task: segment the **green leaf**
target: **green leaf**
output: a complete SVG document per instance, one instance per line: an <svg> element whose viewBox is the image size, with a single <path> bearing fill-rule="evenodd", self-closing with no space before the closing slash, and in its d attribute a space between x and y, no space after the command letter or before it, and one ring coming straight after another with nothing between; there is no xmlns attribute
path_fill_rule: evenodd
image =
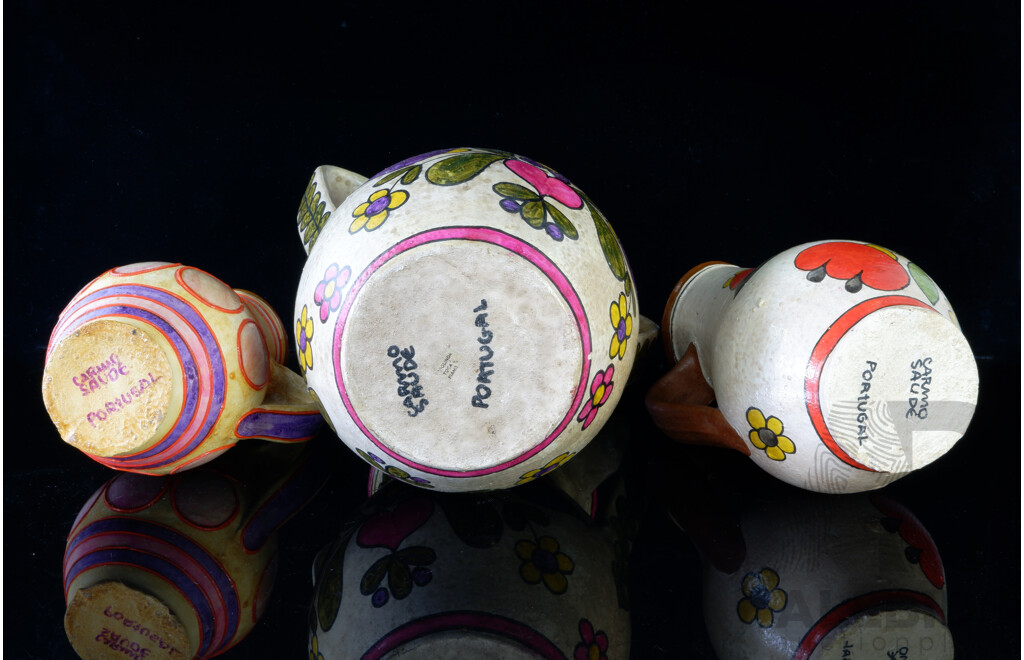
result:
<svg viewBox="0 0 1024 660"><path fill-rule="evenodd" d="M627 295L631 295L632 287L629 270L619 242L612 228L600 212L586 196L582 196L594 221L600 243L607 263L616 279L624 282Z"/></svg>
<svg viewBox="0 0 1024 660"><path fill-rule="evenodd" d="M502 159L501 155L485 153L466 153L446 158L435 163L428 168L426 175L427 180L437 185L456 185L469 180L476 176L487 167L497 161Z"/></svg>
<svg viewBox="0 0 1024 660"><path fill-rule="evenodd" d="M401 183L408 185L414 182L418 177L422 171L422 165L417 164L417 165L410 167L401 180Z"/></svg>
<svg viewBox="0 0 1024 660"><path fill-rule="evenodd" d="M537 229L543 228L544 224L546 211L543 202L539 200L535 200L524 203L520 211L523 218L529 225Z"/></svg>
<svg viewBox="0 0 1024 660"><path fill-rule="evenodd" d="M412 576L408 566L404 563L400 561L394 561L391 565L388 575L389 581L388 585L392 595L396 599L402 599L406 597L411 593L413 586Z"/></svg>
<svg viewBox="0 0 1024 660"><path fill-rule="evenodd" d="M346 536L337 546L323 568L317 586L316 609L316 616L322 630L327 631L331 629L337 617L339 611L343 585L343 569L346 547L350 537Z"/></svg>
<svg viewBox="0 0 1024 660"><path fill-rule="evenodd" d="M367 571L364 575L360 583L360 592L364 595L370 595L377 589L386 574L388 574L392 564L398 562L393 562L393 557L389 554L376 561Z"/></svg>
<svg viewBox="0 0 1024 660"><path fill-rule="evenodd" d="M518 200L527 201L537 200L541 199L540 195L535 191L527 188L518 184L507 182L504 182L493 185L492 189L501 196Z"/></svg>
<svg viewBox="0 0 1024 660"><path fill-rule="evenodd" d="M918 266L914 263L908 263L908 269L911 275L933 306L939 301L940 296L938 287L930 277Z"/></svg>
<svg viewBox="0 0 1024 660"><path fill-rule="evenodd" d="M569 220L556 206L549 202L545 201L544 204L548 213L550 213L555 223L561 230L564 236L573 240L578 239L578 233L574 225Z"/></svg>
<svg viewBox="0 0 1024 660"><path fill-rule="evenodd" d="M414 546L401 549L395 553L395 558L411 566L425 566L433 563L436 559L436 554L434 550L425 546Z"/></svg>
<svg viewBox="0 0 1024 660"><path fill-rule="evenodd" d="M330 212L325 212L326 204L321 201L321 193L316 190L315 180L312 176L300 203L297 216L298 227L302 233L303 244L311 250L317 238L330 217Z"/></svg>

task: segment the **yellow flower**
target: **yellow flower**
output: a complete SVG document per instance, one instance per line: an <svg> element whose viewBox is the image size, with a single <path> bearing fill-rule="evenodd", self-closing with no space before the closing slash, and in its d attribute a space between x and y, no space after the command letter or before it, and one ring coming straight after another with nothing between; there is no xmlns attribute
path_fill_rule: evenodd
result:
<svg viewBox="0 0 1024 660"><path fill-rule="evenodd" d="M617 357L621 360L625 353L628 339L631 335L632 331L632 317L628 312L627 303L627 299L624 293L620 293L618 301L611 304L610 311L610 316L611 324L615 332L611 340L609 352L611 358Z"/></svg>
<svg viewBox="0 0 1024 660"><path fill-rule="evenodd" d="M563 594L567 590L568 582L565 576L572 573L574 568L573 562L569 556L559 551L559 544L553 537L543 536L535 543L529 540L520 540L515 547L516 554L523 562L520 567L520 573L525 582L533 585L543 581L546 587L554 594Z"/></svg>
<svg viewBox="0 0 1024 660"><path fill-rule="evenodd" d="M319 652L318 645L318 640L316 634L314 633L311 643L311 648L309 654L310 660L324 660L323 654Z"/></svg>
<svg viewBox="0 0 1024 660"><path fill-rule="evenodd" d="M314 331L313 319L308 315L307 306L303 305L301 315L296 324L296 337L298 345L298 356L302 372L304 373L313 366L313 356L311 346L311 342Z"/></svg>
<svg viewBox="0 0 1024 660"><path fill-rule="evenodd" d="M349 228L349 233L355 233L364 228L368 231L373 231L385 222L391 210L398 208L406 202L409 196L407 192L401 190L392 192L386 189L380 189L371 194L367 201L359 205L352 213L354 219Z"/></svg>
<svg viewBox="0 0 1024 660"><path fill-rule="evenodd" d="M784 590L777 588L779 583L779 576L775 571L769 568L764 568L758 573L748 573L743 579L741 584L744 596L737 605L737 613L742 621L749 624L756 618L760 627L765 628L771 627L774 622L774 613L784 609L787 602L787 595Z"/></svg>
<svg viewBox="0 0 1024 660"><path fill-rule="evenodd" d="M540 468L529 471L522 476L516 484L519 485L532 481L554 470L569 460L576 452L566 452L553 459L544 466Z"/></svg>
<svg viewBox="0 0 1024 660"><path fill-rule="evenodd" d="M768 457L773 460L780 461L784 460L787 454L794 454L796 447L792 440L782 434L784 429L783 424L778 418L771 416L766 419L763 413L755 407L750 407L747 412L747 420L752 428L749 434L750 441L757 449L764 450Z"/></svg>

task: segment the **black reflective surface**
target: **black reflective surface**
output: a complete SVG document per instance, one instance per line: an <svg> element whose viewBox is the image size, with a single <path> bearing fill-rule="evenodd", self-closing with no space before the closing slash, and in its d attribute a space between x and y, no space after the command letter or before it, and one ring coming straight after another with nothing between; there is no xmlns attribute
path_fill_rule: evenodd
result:
<svg viewBox="0 0 1024 660"><path fill-rule="evenodd" d="M658 320L672 286L691 266L713 258L751 267L789 246L816 239L851 238L883 244L920 264L947 294L979 361L980 401L969 432L946 457L884 490L912 510L934 539L947 573L950 627L959 658L1020 656L1020 422L1019 9L1007 3L754 7L591 3L538 3L457 7L439 4L333 3L285 8L16 2L6 5L4 446L5 656L70 658L62 626L61 557L74 514L112 473L60 441L39 395L44 349L59 312L79 289L109 267L147 260L181 261L266 297L290 328L294 293L305 257L293 223L300 196L315 166L330 163L369 175L405 157L442 147L478 146L508 149L553 166L586 191L612 222L631 262L643 314ZM634 658L714 657L701 612L701 567L697 547L665 514L651 464L679 480L725 482L733 498L770 498L778 486L744 457L708 449L674 447L649 423L641 394L668 366L657 357L635 381L616 414L629 420L634 439L624 466L640 507L640 527L629 566ZM273 599L252 634L223 658L304 657L313 558L365 496L365 467L328 432L321 438L336 462L336 473L313 502L281 530L281 568ZM694 507L708 507L710 497L694 496Z"/></svg>

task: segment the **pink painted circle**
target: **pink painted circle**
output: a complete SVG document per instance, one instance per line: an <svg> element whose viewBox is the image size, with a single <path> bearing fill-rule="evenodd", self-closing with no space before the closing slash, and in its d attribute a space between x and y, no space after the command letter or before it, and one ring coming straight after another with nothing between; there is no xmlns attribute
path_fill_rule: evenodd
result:
<svg viewBox="0 0 1024 660"><path fill-rule="evenodd" d="M153 261L148 262L141 262L118 267L114 268L109 271L111 275L128 276L151 272L177 265L176 263Z"/></svg>
<svg viewBox="0 0 1024 660"><path fill-rule="evenodd" d="M217 310L229 313L240 313L244 308L244 304L237 294L223 282L206 272L194 267L181 267L176 274L176 278L183 287L202 302Z"/></svg>
<svg viewBox="0 0 1024 660"><path fill-rule="evenodd" d="M238 352L242 376L253 389L260 390L266 385L269 377L269 353L263 334L256 322L247 318L238 329Z"/></svg>
<svg viewBox="0 0 1024 660"><path fill-rule="evenodd" d="M255 593L253 598L252 619L255 624L262 615L267 604L277 576L279 563L279 555L276 551L268 563L261 576Z"/></svg>
<svg viewBox="0 0 1024 660"><path fill-rule="evenodd" d="M182 520L193 527L209 530L222 528L233 520L239 509L239 502L234 488L227 478L219 473L207 470L185 472L174 487L172 501L175 511Z"/></svg>
<svg viewBox="0 0 1024 660"><path fill-rule="evenodd" d="M110 509L121 512L133 512L142 510L153 504L163 494L168 482L167 477L143 475L125 472L114 478L109 484L104 495L107 504Z"/></svg>

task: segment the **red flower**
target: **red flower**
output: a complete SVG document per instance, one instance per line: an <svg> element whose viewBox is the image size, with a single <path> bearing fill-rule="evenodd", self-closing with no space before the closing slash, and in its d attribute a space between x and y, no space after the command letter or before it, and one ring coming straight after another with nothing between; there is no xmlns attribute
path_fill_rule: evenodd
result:
<svg viewBox="0 0 1024 660"><path fill-rule="evenodd" d="M914 515L903 505L882 495L875 494L870 498L875 507L887 517L881 522L888 531L898 531L899 535L909 545L904 552L909 562L918 563L930 583L937 588L942 588L944 584L944 571L940 555L930 535Z"/></svg>
<svg viewBox="0 0 1024 660"><path fill-rule="evenodd" d="M608 647L608 639L606 634L602 631L595 631L592 624L586 619L581 619L579 623L579 631L582 641L575 646L574 653L574 660L607 660L606 652Z"/></svg>
<svg viewBox="0 0 1024 660"><path fill-rule="evenodd" d="M826 242L809 247L798 254L794 262L797 268L808 272L807 279L814 282L821 282L827 275L833 278L846 281L846 289L852 293L856 293L864 286L883 291L896 291L909 285L910 278L906 270L898 261L893 253L883 248L866 244L847 242Z"/></svg>

